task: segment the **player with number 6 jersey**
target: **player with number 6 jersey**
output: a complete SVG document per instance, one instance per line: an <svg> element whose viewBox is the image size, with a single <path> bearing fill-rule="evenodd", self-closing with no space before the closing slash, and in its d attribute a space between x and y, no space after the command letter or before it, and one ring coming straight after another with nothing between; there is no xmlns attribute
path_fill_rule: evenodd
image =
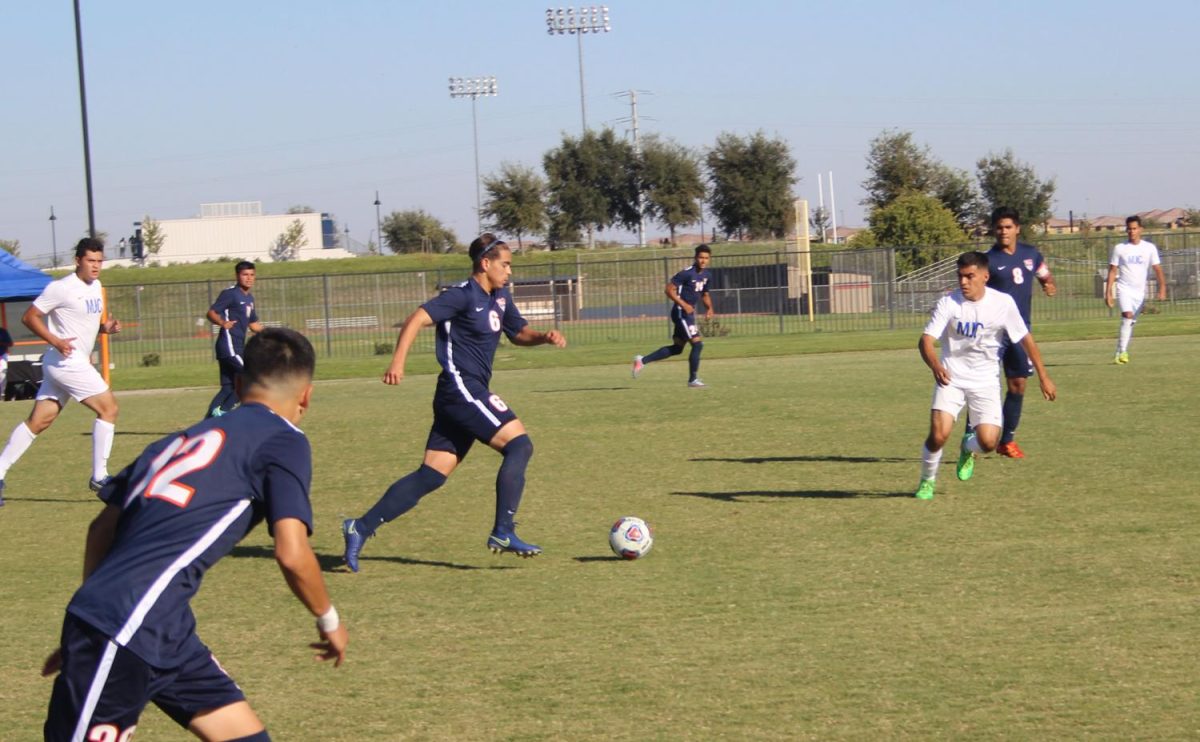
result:
<svg viewBox="0 0 1200 742"><path fill-rule="evenodd" d="M242 692L198 637L190 602L206 572L263 519L275 541L275 557L295 595L318 620L318 657L342 662L348 637L329 599L318 563L308 541L313 521L310 501L311 459L309 441L297 426L309 405L315 356L310 342L293 330L269 329L251 339L245 350L245 369L241 381L243 405L226 416L208 419L150 445L132 464L110 479L99 494L107 505L88 530L84 582L69 603L60 648L47 660L44 675L62 669L55 681L45 731L47 740L122 739L131 733L145 704L152 702L183 727L204 739L269 739Z"/></svg>
<svg viewBox="0 0 1200 742"><path fill-rule="evenodd" d="M496 509L493 529L485 545L495 553L506 552L528 557L541 553L541 547L517 538L513 520L522 498L527 466L534 449L523 425L506 403L489 388L495 352L502 332L515 346L550 344L564 348L567 340L556 330L542 332L531 329L517 308L507 287L511 274L511 250L491 233L483 233L468 248L474 269L469 280L451 287L416 310L404 321L390 365L382 380L391 386L402 382L407 353L422 328L436 324L436 355L441 368L433 403L434 417L421 466L392 484L376 504L361 517L344 520L345 560L351 571L358 572L361 549L379 527L413 508L422 497L440 488L478 439L504 456L496 481Z"/></svg>

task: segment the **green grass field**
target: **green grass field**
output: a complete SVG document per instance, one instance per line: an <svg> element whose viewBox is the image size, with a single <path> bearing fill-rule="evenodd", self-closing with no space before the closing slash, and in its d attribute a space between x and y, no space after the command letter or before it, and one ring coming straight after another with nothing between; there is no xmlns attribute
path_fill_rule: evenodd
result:
<svg viewBox="0 0 1200 742"><path fill-rule="evenodd" d="M372 378L320 381L305 428L314 446L315 545L336 603L351 632L349 660L339 671L311 661L312 620L284 586L261 528L211 572L194 604L201 633L279 740L1121 739L1193 739L1200 735L1199 605L1200 462L1195 453L1196 370L1200 335L1136 338L1129 367L1110 366L1112 339L1067 342L1043 335L1043 350L1061 397L1053 405L1029 394L1020 437L1027 460L981 459L971 483L957 482L948 453L931 503L913 500L932 379L916 354L914 330L899 349L746 358L722 352L720 338L706 343L705 390L687 390L684 360L652 364L636 382L623 364L515 368L521 355L552 363L552 351L504 349L493 387L522 416L535 444L519 532L547 549L537 560L493 557L483 546L492 518L496 454L479 447L443 488L369 542L358 575L341 568L340 517L363 512L392 480L417 464L429 421L433 376L411 376L397 389ZM84 486L89 472L91 415L73 405L9 474L0 521L5 628L0 644L0 740L37 739L51 684L37 670L57 640L63 609L78 581L85 527L100 507ZM151 440L191 423L214 390L124 391L113 464L126 462ZM606 546L607 527L626 513L645 517L656 529L655 549L641 562L620 562ZM148 709L138 739L188 739L164 715ZM0 437L28 412L26 402L0 405Z"/></svg>

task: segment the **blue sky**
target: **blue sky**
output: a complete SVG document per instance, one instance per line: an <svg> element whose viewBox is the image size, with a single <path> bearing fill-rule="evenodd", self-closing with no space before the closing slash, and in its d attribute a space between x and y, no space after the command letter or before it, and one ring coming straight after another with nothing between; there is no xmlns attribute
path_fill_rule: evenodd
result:
<svg viewBox="0 0 1200 742"><path fill-rule="evenodd" d="M1200 3L1055 0L995 2L725 2L641 0L610 5L612 32L583 37L588 124L627 130L628 99L614 94L636 88L642 129L701 149L724 131L786 138L799 165L796 195L817 202L817 174L834 171L839 224L861 224L865 153L871 139L889 127L910 130L944 162L973 172L976 158L1007 148L1058 184L1056 214L1101 214L1200 204L1194 176L1200 169L1200 97L1191 75L1197 69L1189 34L1200 25ZM500 95L477 101L480 169L486 176L507 160L540 168L541 154L581 129L576 38L546 34L544 2L306 0L191 3L81 0L97 228L117 238L145 213L159 219L195 216L203 202L261 200L270 213L301 203L332 213L364 243L375 226L374 192L379 191L383 212L424 207L469 241L476 230L471 103L448 96L447 77L496 75ZM60 256L87 230L72 4L69 0L46 0L7 6L0 125L0 237L20 239L25 258L50 254L50 206L55 208Z"/></svg>

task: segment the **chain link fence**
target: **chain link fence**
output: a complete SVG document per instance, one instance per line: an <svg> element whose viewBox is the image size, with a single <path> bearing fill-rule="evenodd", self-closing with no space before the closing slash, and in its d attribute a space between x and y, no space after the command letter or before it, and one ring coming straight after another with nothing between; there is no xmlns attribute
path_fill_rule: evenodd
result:
<svg viewBox="0 0 1200 742"><path fill-rule="evenodd" d="M968 245L848 250L819 246L807 252L782 242L758 253L723 252L715 244L710 293L718 318L705 332L710 336L882 330L922 327L928 310L940 295L956 287L954 259ZM535 328L561 328L573 345L660 342L670 337L664 284L692 261L690 249L602 255L520 264L511 286L517 305ZM443 287L467 279L467 271L429 270L387 273L258 279L254 290L258 312L265 324L290 327L305 333L323 358L345 358L390 354L401 321ZM108 287L110 314L122 320L125 330L111 339L112 359L117 366L197 363L211 360L215 329L204 316L226 281ZM1058 296L1034 302L1034 323L1111 316L1102 299L1109 252L1122 235L1049 240L1040 247L1057 279ZM1200 234L1157 235L1173 311L1200 313ZM432 352L434 334L421 334L413 352ZM897 266L922 266L897 275Z"/></svg>

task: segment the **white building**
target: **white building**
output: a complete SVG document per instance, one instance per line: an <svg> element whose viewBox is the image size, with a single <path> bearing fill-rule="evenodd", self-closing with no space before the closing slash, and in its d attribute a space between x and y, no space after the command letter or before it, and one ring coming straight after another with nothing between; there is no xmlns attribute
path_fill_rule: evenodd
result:
<svg viewBox="0 0 1200 742"><path fill-rule="evenodd" d="M145 261L167 265L173 263L195 263L224 257L245 259L255 262L271 262L273 248L282 234L296 221L300 222L306 242L293 259L302 260L355 257L351 253L339 247L333 224L324 214L312 213L271 215L262 213L261 201L201 204L201 216L197 218L156 220L164 238L158 254L145 253ZM110 245L108 259L110 265L130 264L132 256L129 247L114 256Z"/></svg>

